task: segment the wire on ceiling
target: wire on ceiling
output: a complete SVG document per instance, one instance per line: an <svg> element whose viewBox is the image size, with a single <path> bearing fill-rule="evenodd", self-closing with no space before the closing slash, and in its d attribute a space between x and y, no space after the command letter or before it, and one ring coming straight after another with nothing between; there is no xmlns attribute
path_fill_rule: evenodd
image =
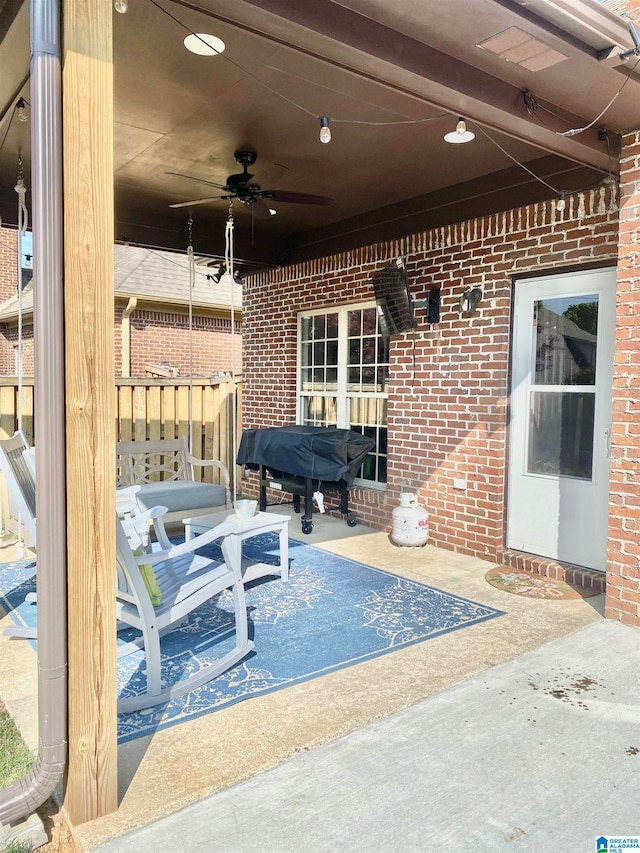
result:
<svg viewBox="0 0 640 853"><path fill-rule="evenodd" d="M250 78L273 94L315 119L319 118L318 114L271 87L263 80L249 72L246 68L232 59L225 53L220 53L219 56L240 70ZM414 119L391 121L374 121L343 119L331 119L332 123L340 123L359 124L373 126L380 126L425 123L449 116L451 113L444 113L439 115L427 117L422 119ZM149 0L153 5L189 33L207 44L199 35L195 33L185 24L155 0Z"/></svg>
<svg viewBox="0 0 640 853"><path fill-rule="evenodd" d="M315 119L323 117L279 92L251 73L225 53L219 55L228 62L273 94ZM428 123L448 116L452 113L444 113L420 119L377 122L373 121L345 119L327 119L333 123L354 124L372 126L385 126ZM530 169L505 149L478 124L473 122L480 132L507 157L537 181L558 195L565 192L555 187ZM625 87L640 61L639 56L622 85L601 113L591 122L583 128L576 128L563 132L555 131L556 134L568 137L579 134L593 127L612 105ZM528 113L534 116L544 125L537 113L539 103L533 94L525 90L522 94L523 103ZM197 34L155 0L149 0L152 4L191 35L200 38ZM600 181L592 186L570 191L580 192L595 188L603 182ZM546 107L541 108L558 118L563 118ZM605 180L614 180L610 169Z"/></svg>

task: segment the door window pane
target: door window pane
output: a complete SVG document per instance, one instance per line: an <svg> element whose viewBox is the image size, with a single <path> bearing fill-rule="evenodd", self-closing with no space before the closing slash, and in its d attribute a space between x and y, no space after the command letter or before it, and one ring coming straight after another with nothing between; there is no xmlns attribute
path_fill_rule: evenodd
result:
<svg viewBox="0 0 640 853"><path fill-rule="evenodd" d="M587 295L576 297L547 299L535 302L533 319L535 331L533 360L534 383L546 385L595 385L598 311L598 295Z"/></svg>
<svg viewBox="0 0 640 853"><path fill-rule="evenodd" d="M533 390L531 399L527 471L531 473L592 479L595 398L594 393L543 392Z"/></svg>

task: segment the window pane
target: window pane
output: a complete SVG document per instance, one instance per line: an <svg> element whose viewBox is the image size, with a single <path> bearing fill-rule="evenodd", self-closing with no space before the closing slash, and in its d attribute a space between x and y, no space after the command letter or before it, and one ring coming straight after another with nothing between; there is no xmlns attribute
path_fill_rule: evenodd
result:
<svg viewBox="0 0 640 853"><path fill-rule="evenodd" d="M301 347L301 362L303 366L307 366L311 364L311 345L308 343L304 343Z"/></svg>
<svg viewBox="0 0 640 853"><path fill-rule="evenodd" d="M360 365L360 339L350 339L348 345L348 363L351 365Z"/></svg>
<svg viewBox="0 0 640 853"><path fill-rule="evenodd" d="M528 472L556 476L568 476L591 480L592 472L595 394L591 393L532 392L532 402L529 427Z"/></svg>
<svg viewBox="0 0 640 853"><path fill-rule="evenodd" d="M302 389L306 391L311 390L311 368L303 368L301 372Z"/></svg>
<svg viewBox="0 0 640 853"><path fill-rule="evenodd" d="M325 342L316 342L313 346L313 357L315 365L325 365Z"/></svg>
<svg viewBox="0 0 640 853"><path fill-rule="evenodd" d="M326 334L327 338L338 338L338 313L332 313L327 315L326 316Z"/></svg>
<svg viewBox="0 0 640 853"><path fill-rule="evenodd" d="M362 360L363 364L372 365L376 363L377 350L375 338L368 337L363 339L362 344Z"/></svg>
<svg viewBox="0 0 640 853"><path fill-rule="evenodd" d="M589 295L579 297L550 299L534 302L534 324L536 330L533 353L536 384L573 385L595 385L598 308L598 295Z"/></svg>
<svg viewBox="0 0 640 853"><path fill-rule="evenodd" d="M364 335L375 336L377 331L377 312L375 308L370 308L368 309L364 309L362 313L362 327Z"/></svg>
<svg viewBox="0 0 640 853"><path fill-rule="evenodd" d="M361 371L360 367L349 367L348 372L348 380L349 390L356 391L360 389L361 381Z"/></svg>
<svg viewBox="0 0 640 853"><path fill-rule="evenodd" d="M311 317L303 317L301 324L301 341L307 341L311 339L312 327Z"/></svg>
<svg viewBox="0 0 640 853"><path fill-rule="evenodd" d="M377 340L378 357L378 364L387 364L389 361L389 338L379 336Z"/></svg>
<svg viewBox="0 0 640 853"><path fill-rule="evenodd" d="M336 425L336 398L332 397L326 397L317 396L304 398L303 403L302 419L304 425L327 426L332 426Z"/></svg>
<svg viewBox="0 0 640 853"><path fill-rule="evenodd" d="M327 365L338 365L338 345L337 341L328 341L327 346L327 352L326 361Z"/></svg>
<svg viewBox="0 0 640 853"><path fill-rule="evenodd" d="M313 328L313 338L317 340L325 337L325 315L317 315L312 318Z"/></svg>
<svg viewBox="0 0 640 853"><path fill-rule="evenodd" d="M348 311L348 336L360 336L361 332L362 316L362 312L358 310L356 311Z"/></svg>

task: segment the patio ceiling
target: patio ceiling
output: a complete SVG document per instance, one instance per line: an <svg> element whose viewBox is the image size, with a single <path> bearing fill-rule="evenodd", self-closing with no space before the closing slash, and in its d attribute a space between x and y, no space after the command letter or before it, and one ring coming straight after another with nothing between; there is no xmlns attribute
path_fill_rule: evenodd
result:
<svg viewBox="0 0 640 853"><path fill-rule="evenodd" d="M307 259L557 195L558 191L591 187L616 172L619 134L640 127L640 66L637 57L619 58L634 45L626 20L593 0L344 0L130 0L127 14L113 14L115 102L115 239L168 248L185 249L188 217L192 216L196 252L221 255L228 202L221 200L175 209L170 204L225 194L193 177L219 184L242 169L234 160L235 150L255 150L258 159L249 170L262 189L328 196L329 205L270 202L277 215L257 216L258 206L234 201L235 252L250 268ZM15 104L21 95L29 102L28 3L0 0L0 214L5 223L15 222L17 161L20 153L29 185L29 124L16 121ZM190 32L215 34L227 44L222 56L197 56L184 49L183 40ZM458 116L464 116L476 140L463 146L445 143L442 135L454 129ZM332 142L319 142L320 114L331 117ZM591 129L569 137L562 132L591 124L618 92L618 96Z"/></svg>

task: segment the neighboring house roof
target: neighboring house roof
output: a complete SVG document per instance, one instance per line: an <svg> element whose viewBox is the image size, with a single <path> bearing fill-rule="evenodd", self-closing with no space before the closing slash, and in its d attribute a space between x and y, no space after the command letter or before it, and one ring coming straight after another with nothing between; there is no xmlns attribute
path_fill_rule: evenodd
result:
<svg viewBox="0 0 640 853"><path fill-rule="evenodd" d="M116 295L136 296L157 301L188 304L190 280L187 255L172 252L128 246L116 245L114 249L114 278ZM195 278L192 297L193 304L203 307L230 309L232 296L235 309L242 306L242 286L236 283L231 286L226 275L218 284L206 277L217 271L217 267L210 268L195 264Z"/></svg>
<svg viewBox="0 0 640 853"><path fill-rule="evenodd" d="M116 296L141 298L146 301L177 304L187 306L189 302L190 275L187 256L174 252L120 245L115 245L114 250L114 291ZM205 267L196 263L192 300L193 307L224 310L230 310L232 297L234 309L239 310L242 305L242 286L236 283L231 286L226 275L218 284L208 277L218 269ZM0 322L12 320L18 316L19 308L17 293L0 306ZM22 312L27 315L33 311L33 283L31 280L22 290Z"/></svg>

